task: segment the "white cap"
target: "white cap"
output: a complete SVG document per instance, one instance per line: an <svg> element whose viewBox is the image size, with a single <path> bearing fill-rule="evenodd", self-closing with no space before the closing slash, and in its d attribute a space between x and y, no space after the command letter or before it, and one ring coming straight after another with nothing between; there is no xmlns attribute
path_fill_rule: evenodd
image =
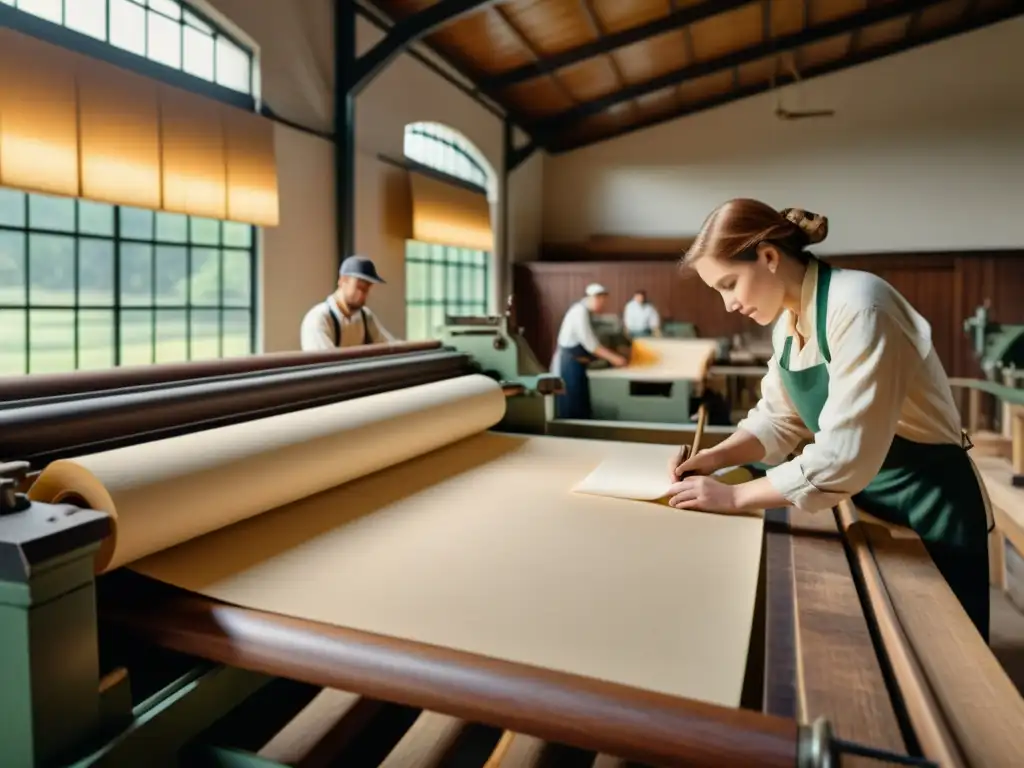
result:
<svg viewBox="0 0 1024 768"><path fill-rule="evenodd" d="M585 295L588 297L607 294L608 292L604 286L598 283L591 283L585 290Z"/></svg>

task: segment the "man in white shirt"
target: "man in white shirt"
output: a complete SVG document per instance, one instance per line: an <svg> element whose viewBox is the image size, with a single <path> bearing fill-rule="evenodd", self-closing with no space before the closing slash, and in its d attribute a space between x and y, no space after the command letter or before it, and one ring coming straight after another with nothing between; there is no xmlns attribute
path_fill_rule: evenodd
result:
<svg viewBox="0 0 1024 768"><path fill-rule="evenodd" d="M661 335L659 314L652 304L648 303L646 291L641 289L636 291L632 299L626 304L623 315L623 322L626 333L630 338L636 338Z"/></svg>
<svg viewBox="0 0 1024 768"><path fill-rule="evenodd" d="M565 393L555 397L556 418L586 419L591 417L589 382L586 371L588 364L599 357L618 367L628 364L625 358L600 344L592 325L592 314L601 312L607 301L607 291L602 285L594 283L587 287L583 299L573 304L564 316L557 338L557 345L551 368L552 372L561 377L565 384Z"/></svg>
<svg viewBox="0 0 1024 768"><path fill-rule="evenodd" d="M365 306L373 285L386 283L379 275L371 259L360 256L351 256L342 262L336 291L324 301L317 304L308 311L301 324L300 333L302 351L309 351L390 342L395 338L383 327L369 308Z"/></svg>

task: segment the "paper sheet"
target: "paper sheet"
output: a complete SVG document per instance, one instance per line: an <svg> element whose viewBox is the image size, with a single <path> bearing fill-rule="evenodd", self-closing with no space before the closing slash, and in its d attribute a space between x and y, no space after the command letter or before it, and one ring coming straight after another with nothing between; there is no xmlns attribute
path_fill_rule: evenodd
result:
<svg viewBox="0 0 1024 768"><path fill-rule="evenodd" d="M718 342L710 339L642 338L633 341L629 365L619 368L600 369L588 371L588 376L600 378L624 378L636 381L675 381L688 380L699 381L704 379L710 366L717 354Z"/></svg>
<svg viewBox="0 0 1024 768"><path fill-rule="evenodd" d="M572 487L606 459L648 447L612 442L480 433L505 407L496 383L469 377L360 400L341 417L334 405L315 418L292 413L269 429L270 418L244 431L225 426L193 441L177 438L50 466L33 488L33 497L76 493L116 505L118 537L107 566L121 562L150 577L233 604L393 636L731 706L739 703L751 628L762 535L762 520L686 512L637 501L572 493ZM157 552L175 538L183 543ZM132 563L134 554L156 553Z"/></svg>
<svg viewBox="0 0 1024 768"><path fill-rule="evenodd" d="M652 444L628 444L628 450L619 451L603 461L589 474L572 489L577 493L645 501L668 501L669 489L673 483L668 474L668 467L671 460L678 452L678 447ZM752 479L750 471L740 467L727 467L712 473L713 478L728 484L740 483Z"/></svg>

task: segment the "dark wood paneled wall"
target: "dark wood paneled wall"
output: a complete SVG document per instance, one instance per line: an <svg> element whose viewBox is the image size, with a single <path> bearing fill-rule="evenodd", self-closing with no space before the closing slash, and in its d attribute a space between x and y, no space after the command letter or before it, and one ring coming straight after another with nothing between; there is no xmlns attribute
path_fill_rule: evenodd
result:
<svg viewBox="0 0 1024 768"><path fill-rule="evenodd" d="M563 314L590 282L600 282L609 289L612 311L619 312L635 290L643 287L664 318L695 323L701 337L726 336L754 328L752 321L726 311L720 297L691 273L681 274L675 258L599 253L590 261L579 260L579 246L574 260L561 262L546 260L515 265L513 287L520 325L524 326L527 339L540 360L548 365ZM935 348L950 376L977 376L981 374L962 324L986 299L991 301L992 318L999 322L1024 324L1024 250L1004 251L862 255L826 258L832 264L876 273L902 293L932 325Z"/></svg>

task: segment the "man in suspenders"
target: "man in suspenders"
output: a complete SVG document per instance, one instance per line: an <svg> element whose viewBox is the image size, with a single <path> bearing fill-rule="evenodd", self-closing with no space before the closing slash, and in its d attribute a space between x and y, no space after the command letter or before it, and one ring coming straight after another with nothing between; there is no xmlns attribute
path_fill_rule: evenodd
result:
<svg viewBox="0 0 1024 768"><path fill-rule="evenodd" d="M386 282L379 276L372 260L361 256L352 256L342 261L336 291L324 301L320 302L309 310L302 321L300 333L302 350L307 351L391 342L395 339L379 322L370 309L365 305L372 287Z"/></svg>

